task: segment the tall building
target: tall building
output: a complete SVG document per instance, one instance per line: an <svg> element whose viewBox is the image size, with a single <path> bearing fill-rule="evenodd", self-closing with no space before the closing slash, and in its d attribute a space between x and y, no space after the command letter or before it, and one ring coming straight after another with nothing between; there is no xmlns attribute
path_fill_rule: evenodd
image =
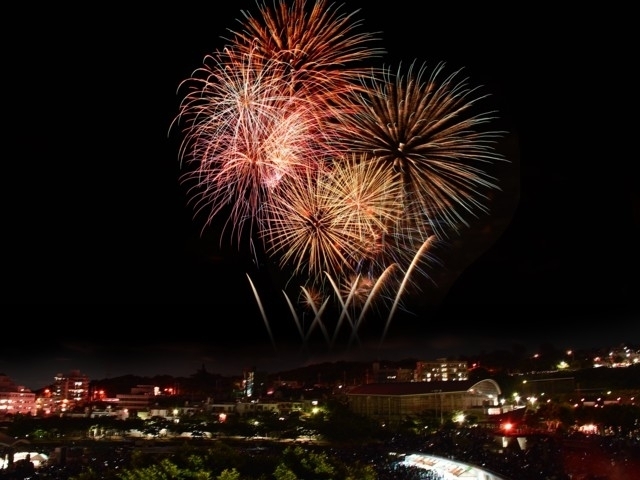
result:
<svg viewBox="0 0 640 480"><path fill-rule="evenodd" d="M81 406L90 400L90 396L89 385L90 381L88 376L84 375L78 370L73 370L66 374L59 373L54 378L54 383L52 387L52 394L57 406L57 410L64 412L77 406Z"/></svg>
<svg viewBox="0 0 640 480"><path fill-rule="evenodd" d="M8 375L0 374L0 417L17 414L26 415L36 415L36 395L29 389L23 386L16 385Z"/></svg>

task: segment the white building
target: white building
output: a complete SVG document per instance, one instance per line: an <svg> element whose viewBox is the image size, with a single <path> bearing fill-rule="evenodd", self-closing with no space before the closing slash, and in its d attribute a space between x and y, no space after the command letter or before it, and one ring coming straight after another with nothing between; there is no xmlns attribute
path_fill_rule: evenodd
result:
<svg viewBox="0 0 640 480"><path fill-rule="evenodd" d="M444 381L464 381L468 380L469 369L466 361L455 361L444 359L438 359L434 361L421 361L417 362L415 374L415 381L421 382Z"/></svg>

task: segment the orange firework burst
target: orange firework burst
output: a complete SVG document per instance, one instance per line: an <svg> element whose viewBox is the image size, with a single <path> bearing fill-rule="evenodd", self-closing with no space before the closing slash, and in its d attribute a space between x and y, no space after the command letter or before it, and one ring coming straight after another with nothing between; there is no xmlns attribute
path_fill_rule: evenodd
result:
<svg viewBox="0 0 640 480"><path fill-rule="evenodd" d="M365 156L352 155L338 162L327 172L310 172L305 182L288 182L279 189L279 195L272 198L266 206L268 223L263 231L271 254L280 256L282 266L290 263L294 265L294 274L304 273L321 282L325 273L337 278L357 272L367 260L373 262L380 260L380 238L388 234L402 213L400 206L400 184L394 178L395 174L387 169L376 168Z"/></svg>
<svg viewBox="0 0 640 480"><path fill-rule="evenodd" d="M457 231L461 224L467 224L464 216L486 210L484 189L498 189L494 179L478 166L503 159L494 149L494 143L503 133L492 131L480 131L479 127L493 119L493 112L475 113L476 103L485 97L476 95L477 89L467 87L466 79L458 82L457 72L439 81L445 64L438 65L424 82L427 69L424 64L415 72L413 63L404 76L400 67L394 77L387 68L382 79L374 81L365 95L358 96L364 108L353 115L341 117L346 143L356 151L368 153L380 164L399 173L403 183L406 227L416 241L410 243L420 245L432 232L442 237L450 229Z"/></svg>
<svg viewBox="0 0 640 480"><path fill-rule="evenodd" d="M360 256L364 253L360 236L347 226L348 219L343 205L329 194L328 184L330 173L319 171L307 173L305 181L287 181L280 190L280 194L272 199L266 206L268 210L268 223L262 233L268 245L268 253L279 256L281 266L291 265L295 274L307 274L310 278L321 281L324 271L334 275L351 269L351 258Z"/></svg>
<svg viewBox="0 0 640 480"><path fill-rule="evenodd" d="M357 10L347 14L340 11L342 4L336 7L325 0L314 1L310 7L304 0L289 2L280 0L269 9L264 2L259 7L260 17L255 17L247 12L243 12L245 20L240 31L233 31L234 37L230 40L236 50L257 52L265 61L277 61L287 70L287 84L296 94L311 97L318 103L324 106L323 111L336 115L340 115L356 106L351 102L344 102L345 96L362 88L360 78L372 75L371 60L385 54L384 50L373 45L378 39L376 35L360 29L362 21L355 18Z"/></svg>
<svg viewBox="0 0 640 480"><path fill-rule="evenodd" d="M332 190L331 195L344 202L349 219L348 223L362 238L371 239L368 243L376 250L374 239L388 232L389 228L398 221L398 217L402 214L402 207L400 202L401 192L396 173L380 167L365 154L353 154L335 163L332 173L331 180L328 185Z"/></svg>

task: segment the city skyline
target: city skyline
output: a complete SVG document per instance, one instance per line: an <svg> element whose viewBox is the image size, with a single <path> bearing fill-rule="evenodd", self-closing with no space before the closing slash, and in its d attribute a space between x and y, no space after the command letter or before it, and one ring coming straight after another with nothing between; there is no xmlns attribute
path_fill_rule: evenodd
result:
<svg viewBox="0 0 640 480"><path fill-rule="evenodd" d="M247 370L254 369L272 374L323 363L348 362L403 361L407 360L430 361L445 358L450 361L462 358L471 359L487 354L504 352L531 357L550 350L579 352L599 351L604 354L620 347L640 348L640 342L625 338L614 329L606 333L594 334L590 336L557 337L561 343L547 341L544 334L531 335L529 341L524 342L517 336L502 336L499 341L490 332L466 336L441 333L428 340L418 338L412 341L406 336L391 339L380 349L378 344L363 345L358 349L331 352L317 344L314 351L303 351L299 344L289 343L276 350L266 342L255 342L253 352L247 345L232 341L225 349L216 343L169 339L135 343L131 341L114 342L79 340L70 339L66 342L59 342L43 348L36 345L13 345L5 347L0 364L0 373L8 376L15 383L34 391L51 384L56 375L77 371L94 381L131 375L150 378L164 375L187 378L203 369L210 373L229 377L240 376ZM638 338L636 328L629 330L631 338ZM629 317L619 316L618 320L623 321ZM241 353L236 352L242 346Z"/></svg>

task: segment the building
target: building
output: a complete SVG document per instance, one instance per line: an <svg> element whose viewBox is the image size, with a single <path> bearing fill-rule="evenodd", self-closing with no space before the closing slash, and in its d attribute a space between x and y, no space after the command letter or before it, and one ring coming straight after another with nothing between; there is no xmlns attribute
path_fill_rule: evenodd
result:
<svg viewBox="0 0 640 480"><path fill-rule="evenodd" d="M36 394L26 387L17 385L6 375L0 373L0 417L17 414L26 415L35 415L37 410L36 403Z"/></svg>
<svg viewBox="0 0 640 480"><path fill-rule="evenodd" d="M445 359L438 359L434 361L417 361L414 380L418 382L445 381L463 381L468 380L469 369L466 361L452 361Z"/></svg>
<svg viewBox="0 0 640 480"><path fill-rule="evenodd" d="M498 384L493 379L486 379L473 383L469 381L444 381L365 384L351 388L346 393L350 410L355 413L390 423L397 423L411 416L418 415L427 411L438 412L442 419L449 416L455 412L463 412L471 410L489 412L490 407L499 407L499 401L502 393Z"/></svg>
<svg viewBox="0 0 640 480"><path fill-rule="evenodd" d="M36 403L37 413L38 416L48 416L57 412L57 404L56 400L53 396L51 389L45 387L39 394L36 399Z"/></svg>
<svg viewBox="0 0 640 480"><path fill-rule="evenodd" d="M149 415L149 411L155 397L159 396L160 392L158 387L153 385L138 385L130 389L130 394L117 394L115 399L105 399L106 402L111 402L114 408L120 412L122 418L127 418L130 416L145 418Z"/></svg>
<svg viewBox="0 0 640 480"><path fill-rule="evenodd" d="M398 383L409 382L455 381L461 381L468 380L469 376L469 370L467 361L451 360L447 360L445 357L430 361L418 361L413 368L405 368L396 366L382 365L378 362L373 362L370 376L367 376L366 383L383 383L394 382Z"/></svg>
<svg viewBox="0 0 640 480"><path fill-rule="evenodd" d="M57 407L57 411L64 412L74 409L75 407L82 406L90 400L90 392L89 387L90 381L89 377L83 374L78 370L73 370L67 374L58 373L54 378L54 382L52 386L51 395L55 402Z"/></svg>

